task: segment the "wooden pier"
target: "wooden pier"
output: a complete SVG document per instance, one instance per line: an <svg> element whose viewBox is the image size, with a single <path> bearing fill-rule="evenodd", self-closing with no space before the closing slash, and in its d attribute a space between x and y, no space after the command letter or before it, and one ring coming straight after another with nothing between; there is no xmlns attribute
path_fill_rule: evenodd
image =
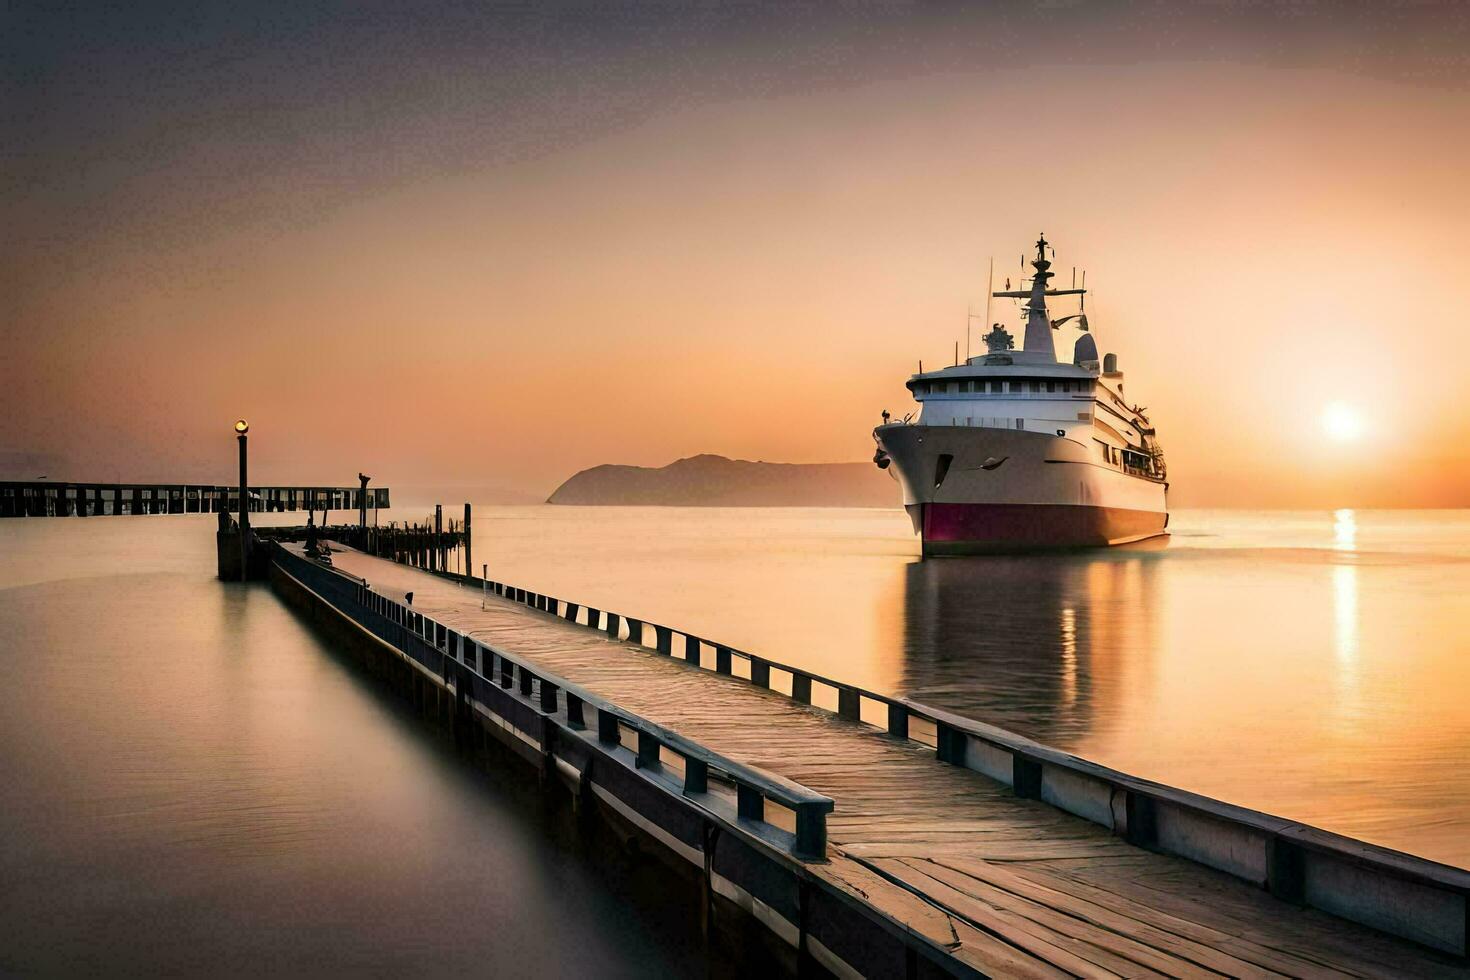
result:
<svg viewBox="0 0 1470 980"><path fill-rule="evenodd" d="M402 661L420 698L427 689L564 781L578 799L596 800L689 863L707 882L711 910L743 909L810 962L842 976L1188 976L1467 976L1470 873L1126 775L985 725L903 699L889 698L657 624L479 578L428 572L352 550L334 549L332 569L309 560L298 546L277 544L272 559L276 584L368 640L384 663Z"/></svg>
<svg viewBox="0 0 1470 980"><path fill-rule="evenodd" d="M70 517L239 512L239 486L188 484L138 484L33 481L25 482L0 482L0 517ZM256 513L377 509L390 507L389 488L361 488L250 486L247 493L249 511Z"/></svg>

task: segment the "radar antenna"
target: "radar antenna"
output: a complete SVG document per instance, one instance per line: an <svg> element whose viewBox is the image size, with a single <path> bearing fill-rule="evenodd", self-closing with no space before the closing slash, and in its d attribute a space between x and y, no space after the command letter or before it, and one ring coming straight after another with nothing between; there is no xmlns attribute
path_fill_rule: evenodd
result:
<svg viewBox="0 0 1470 980"><path fill-rule="evenodd" d="M1006 290L991 293L994 297L1026 299L1027 320L1023 350L1029 352L1045 353L1055 360L1055 350L1051 335L1052 324L1049 319L1046 306L1046 296L1085 295L1085 288L1051 289L1047 285L1054 275L1050 270L1051 262L1047 257L1048 243L1042 233L1036 244L1036 257L1031 263L1035 271L1029 290Z"/></svg>

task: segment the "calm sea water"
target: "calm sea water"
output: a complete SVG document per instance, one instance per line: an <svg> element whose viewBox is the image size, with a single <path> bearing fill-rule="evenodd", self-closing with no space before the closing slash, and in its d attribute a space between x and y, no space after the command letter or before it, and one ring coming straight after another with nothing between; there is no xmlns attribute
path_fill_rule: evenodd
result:
<svg viewBox="0 0 1470 980"><path fill-rule="evenodd" d="M1077 555L919 560L907 517L897 511L541 507L476 509L475 562L490 564L492 578L660 622L886 693L903 694L1014 730L1106 765L1460 866L1470 866L1470 511L1178 512L1167 543Z"/></svg>
<svg viewBox="0 0 1470 980"><path fill-rule="evenodd" d="M0 774L7 800L0 812L0 972L326 972L673 975L705 971L691 902L670 894L665 877L586 844L530 793L467 766L360 679L264 588L215 582L211 517L0 521ZM1070 556L920 560L905 516L895 511L582 508L476 508L475 556L497 579L676 626L849 681L956 709L1116 767L1465 867L1470 865L1470 559L1470 512L1176 513L1167 545Z"/></svg>
<svg viewBox="0 0 1470 980"><path fill-rule="evenodd" d="M517 775L505 782L474 768L331 653L266 587L215 582L211 518L161 516L0 522L0 787L0 974L294 975L705 976L694 891L581 835Z"/></svg>

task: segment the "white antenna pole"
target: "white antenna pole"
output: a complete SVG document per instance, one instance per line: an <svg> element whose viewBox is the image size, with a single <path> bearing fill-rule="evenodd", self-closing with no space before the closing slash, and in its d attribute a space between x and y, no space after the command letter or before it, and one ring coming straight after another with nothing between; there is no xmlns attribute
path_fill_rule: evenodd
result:
<svg viewBox="0 0 1470 980"><path fill-rule="evenodd" d="M966 363L968 363L971 357L971 333L973 314L971 306L967 302L966 339Z"/></svg>
<svg viewBox="0 0 1470 980"><path fill-rule="evenodd" d="M994 260L992 255L989 262L986 296L987 301L986 306L986 315L985 322L990 325L991 319L991 311L993 288L993 282Z"/></svg>

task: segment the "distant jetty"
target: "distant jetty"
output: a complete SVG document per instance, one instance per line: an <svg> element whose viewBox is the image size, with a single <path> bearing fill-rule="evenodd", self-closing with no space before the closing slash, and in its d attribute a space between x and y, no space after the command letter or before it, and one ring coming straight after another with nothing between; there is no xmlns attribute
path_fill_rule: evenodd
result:
<svg viewBox="0 0 1470 980"><path fill-rule="evenodd" d="M718 455L704 454L678 460L661 468L620 465L602 465L580 471L562 484L548 499L548 503L573 505L894 507L900 495L892 479L868 463L791 464L729 459Z"/></svg>

